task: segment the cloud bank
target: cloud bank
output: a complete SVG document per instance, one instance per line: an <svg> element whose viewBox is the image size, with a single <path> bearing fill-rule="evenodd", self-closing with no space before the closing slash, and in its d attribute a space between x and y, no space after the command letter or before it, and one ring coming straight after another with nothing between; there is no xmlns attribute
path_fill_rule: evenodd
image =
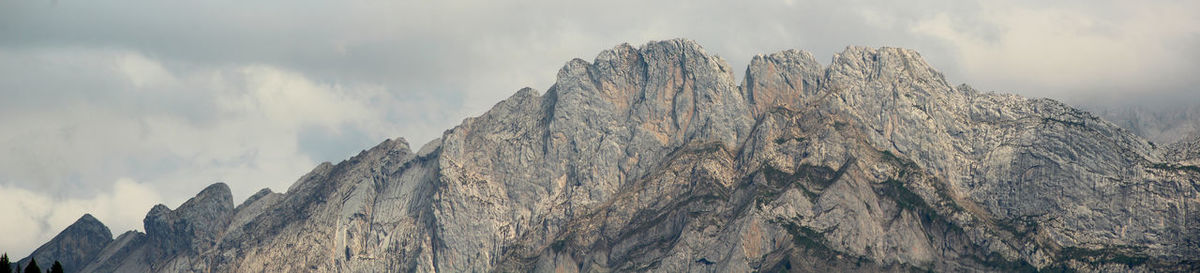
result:
<svg viewBox="0 0 1200 273"><path fill-rule="evenodd" d="M597 52L620 43L685 37L696 40L737 67L744 67L753 55L794 48L809 50L824 60L848 45L891 46L917 49L952 82L966 82L980 89L1059 99L1080 104L1199 100L1200 40L1200 3L1193 1L1059 1L1013 1L1002 3L979 1L610 1L592 3L560 1L277 1L60 1L0 1L0 152L0 205L21 220L0 222L0 249L20 258L84 213L91 212L117 232L140 228L142 216L154 202L175 206L217 180L229 183L238 201L265 186L280 191L321 161L339 161L387 138L404 137L419 146L466 117L478 114L522 87L548 88L561 65L573 57L589 59Z"/></svg>

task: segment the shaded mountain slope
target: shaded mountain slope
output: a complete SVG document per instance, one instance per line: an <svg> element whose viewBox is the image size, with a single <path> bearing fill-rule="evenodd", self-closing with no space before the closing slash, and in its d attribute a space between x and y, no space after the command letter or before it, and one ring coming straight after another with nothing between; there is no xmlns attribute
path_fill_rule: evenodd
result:
<svg viewBox="0 0 1200 273"><path fill-rule="evenodd" d="M85 214L49 241L33 251L29 256L19 261L14 265L26 266L33 259L39 260L42 267L49 268L54 261L58 261L64 265L64 272L79 272L85 264L93 260L101 250L112 242L112 234L108 227L89 214Z"/></svg>

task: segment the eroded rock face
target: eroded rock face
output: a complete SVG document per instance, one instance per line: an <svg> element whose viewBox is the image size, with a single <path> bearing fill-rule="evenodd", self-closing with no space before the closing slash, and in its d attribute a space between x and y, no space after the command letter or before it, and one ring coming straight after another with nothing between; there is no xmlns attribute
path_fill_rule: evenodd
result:
<svg viewBox="0 0 1200 273"><path fill-rule="evenodd" d="M749 102L756 106L756 114L762 114L777 106L800 106L805 99L816 95L821 88L821 82L824 78L824 69L811 54L805 51L791 50L786 50L781 52L772 54L755 56L751 61L745 75L745 80L743 84L744 94Z"/></svg>
<svg viewBox="0 0 1200 273"><path fill-rule="evenodd" d="M38 248L27 257L16 263L20 265L27 265L32 258L40 261L40 265L47 268L55 261L59 261L64 267L64 272L79 272L86 264L94 259L101 249L113 241L111 231L98 220L89 214L85 214L49 241Z"/></svg>
<svg viewBox="0 0 1200 273"><path fill-rule="evenodd" d="M1168 160L1172 160L1180 162L1180 163L1195 166L1200 164L1200 133L1197 133L1183 140L1165 147L1165 155Z"/></svg>
<svg viewBox="0 0 1200 273"><path fill-rule="evenodd" d="M849 47L823 67L806 52L792 50L755 57L739 85L727 64L689 40L669 40L633 47L625 44L600 53L593 61L571 60L560 70L556 83L544 94L525 88L481 116L469 119L414 152L403 139L389 140L339 164L321 164L282 194L262 191L234 209L232 202L196 201L190 209L155 207L147 217L147 234L125 234L109 245L89 267L88 272L279 272L283 271L364 272L594 272L627 271L682 272L821 271L965 271L1070 270L1097 272L1198 270L1200 169L1097 117L1055 101L979 92L965 85L952 86L913 50ZM209 189L193 200L219 200ZM196 226L191 219L210 219L213 225Z"/></svg>
<svg viewBox="0 0 1200 273"><path fill-rule="evenodd" d="M149 242L155 246L152 258L161 259L167 259L179 254L188 255L196 254L213 247L231 221L234 211L231 192L227 185L223 183L216 183L204 189L196 196L183 203L178 209L172 210L161 204L153 207L144 220L144 225Z"/></svg>

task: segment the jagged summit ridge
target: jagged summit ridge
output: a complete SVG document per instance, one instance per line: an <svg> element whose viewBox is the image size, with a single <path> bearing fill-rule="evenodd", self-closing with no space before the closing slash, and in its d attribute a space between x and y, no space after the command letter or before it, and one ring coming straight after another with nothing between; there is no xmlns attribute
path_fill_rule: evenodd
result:
<svg viewBox="0 0 1200 273"><path fill-rule="evenodd" d="M534 272L658 271L665 272L835 271L968 271L1073 270L1088 272L1196 270L1200 236L1197 191L1200 173L1182 162L1166 164L1159 148L1087 113L1051 100L978 92L965 85L953 86L913 50L849 47L823 67L808 53L792 50L754 57L741 84L735 83L731 67L690 40L677 39L634 46L624 44L602 52L593 61L569 60L545 95L526 87L479 117L469 118L414 153L403 139L389 140L339 164L322 164L298 180L285 194L264 192L236 207L220 198L220 185L189 202L205 210L155 208L147 219L148 235L123 234L89 265L89 272L241 272L245 271ZM189 247L157 244L149 223L187 227L166 242L189 242ZM187 215L226 222L223 228L196 227L172 221Z"/></svg>

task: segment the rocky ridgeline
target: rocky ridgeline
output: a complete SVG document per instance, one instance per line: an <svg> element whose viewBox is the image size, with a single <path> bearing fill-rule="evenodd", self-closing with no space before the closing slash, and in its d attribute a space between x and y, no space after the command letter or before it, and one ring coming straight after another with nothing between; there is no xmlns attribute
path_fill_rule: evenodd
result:
<svg viewBox="0 0 1200 273"><path fill-rule="evenodd" d="M83 272L460 272L509 271L566 272L645 271L663 272L888 271L1039 271L1136 272L1200 270L1200 171L1196 147L1167 151L1090 114L1051 100L979 92L965 85L952 86L913 50L849 47L823 67L809 53L791 50L753 58L741 85L734 82L733 68L689 40L668 40L635 47L625 44L600 53L594 61L572 60L559 71L557 81L544 95L526 87L479 117L470 118L414 152L403 139L389 140L339 164L324 163L301 178L284 195L264 190L234 208L226 185L213 185L174 211L158 205L145 218L145 234L130 231L105 244L99 251L36 251L38 259L84 261ZM68 229L47 246L69 238L91 238Z"/></svg>
<svg viewBox="0 0 1200 273"><path fill-rule="evenodd" d="M111 231L101 222L89 214L85 214L49 241L38 248L29 256L15 263L23 266L28 265L31 259L40 260L42 266L47 267L53 261L58 261L65 265L80 265L89 263L99 252L113 241ZM79 272L79 267L66 267L63 272Z"/></svg>

